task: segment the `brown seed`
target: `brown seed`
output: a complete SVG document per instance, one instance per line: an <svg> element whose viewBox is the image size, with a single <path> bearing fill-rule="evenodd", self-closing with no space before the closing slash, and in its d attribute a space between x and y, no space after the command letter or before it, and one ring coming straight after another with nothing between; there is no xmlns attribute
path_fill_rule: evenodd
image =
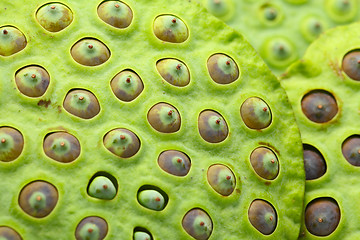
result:
<svg viewBox="0 0 360 240"><path fill-rule="evenodd" d="M105 44L100 41L96 39L90 38L84 38L75 43L72 47L70 51L72 56L74 60L80 64L87 66L95 66L100 65L104 63L109 59L111 54L110 51Z"/></svg>
<svg viewBox="0 0 360 240"><path fill-rule="evenodd" d="M233 192L236 185L235 177L233 172L227 166L220 164L215 164L211 166L210 166L207 173L207 179L211 187L218 193L223 196L228 196Z"/></svg>
<svg viewBox="0 0 360 240"><path fill-rule="evenodd" d="M36 14L36 18L40 25L45 29L50 32L58 32L64 29L70 25L73 19L73 14L71 10L65 5L61 3L48 3L39 8Z"/></svg>
<svg viewBox="0 0 360 240"><path fill-rule="evenodd" d="M90 119L96 116L100 111L100 106L98 101L95 95L89 91L88 90L80 89L73 89L68 92L65 98L63 105L64 109L70 113L78 117L85 119Z"/></svg>
<svg viewBox="0 0 360 240"><path fill-rule="evenodd" d="M48 87L50 81L50 77L48 73L43 67L37 66L27 66L17 71L15 75L15 80L17 87L21 93L29 97L39 97L43 95L46 91Z"/></svg>
<svg viewBox="0 0 360 240"><path fill-rule="evenodd" d="M14 54L22 50L27 46L27 42L26 38L22 32L18 29L14 27L10 26L2 26L4 27L0 27L0 56L9 56Z"/></svg>
<svg viewBox="0 0 360 240"><path fill-rule="evenodd" d="M0 226L0 239L7 240L22 240L21 236L16 232L13 228L5 226Z"/></svg>
<svg viewBox="0 0 360 240"><path fill-rule="evenodd" d="M0 161L7 162L13 161L19 157L23 149L24 144L24 140L22 134L17 130L13 128L9 127L0 127L0 137L1 141L0 146Z"/></svg>
<svg viewBox="0 0 360 240"><path fill-rule="evenodd" d="M251 97L247 99L246 99L242 105L240 109L240 113L243 120L246 126L252 129L256 129L258 130L263 129L267 127L271 124L272 118L272 114L269 107L265 101L260 98L256 97Z"/></svg>
<svg viewBox="0 0 360 240"><path fill-rule="evenodd" d="M132 101L139 96L142 91L143 91L144 87L143 83L140 77L134 72L130 70L124 70L116 75L111 81L110 83L112 90L118 99L124 101L128 102Z"/></svg>
<svg viewBox="0 0 360 240"><path fill-rule="evenodd" d="M342 145L342 151L343 155L347 161L351 164L355 166L360 166L360 135L352 135L345 140Z"/></svg>
<svg viewBox="0 0 360 240"><path fill-rule="evenodd" d="M158 131L164 133L172 133L176 132L180 129L181 123L181 118L179 113L176 108L169 104L165 103L158 103L153 106L149 111L147 115L147 117L148 121L153 128ZM169 115L170 110L171 114Z"/></svg>
<svg viewBox="0 0 360 240"><path fill-rule="evenodd" d="M100 19L101 19L108 24L114 27L119 28L121 29L126 28L131 24L133 17L133 13L130 7L124 3L120 1L103 1L99 6L97 10L97 13Z"/></svg>
<svg viewBox="0 0 360 240"><path fill-rule="evenodd" d="M76 240L83 240L92 239L101 240L105 238L108 232L108 225L106 221L103 218L95 216L90 216L81 220L79 224L78 224L75 232L75 236ZM95 233L95 231L98 234L98 238L94 238L93 233ZM88 229L84 231L83 230L83 229Z"/></svg>
<svg viewBox="0 0 360 240"><path fill-rule="evenodd" d="M153 25L153 30L156 37L161 40L166 42L177 43L181 43L188 39L189 34L188 29L184 22L175 16L171 15L163 15L156 17L156 18Z"/></svg>
<svg viewBox="0 0 360 240"><path fill-rule="evenodd" d="M198 122L198 126L199 132L202 138L206 141L212 143L218 143L224 141L227 137L229 133L227 124L223 117L218 113L212 110L203 110L199 115Z"/></svg>
<svg viewBox="0 0 360 240"><path fill-rule="evenodd" d="M320 154L319 150L314 147L310 145L304 144L303 146L304 150L303 154L304 158L304 163L306 176L306 180L311 180L319 178L325 174L326 170L327 169L325 160L321 153Z"/></svg>
<svg viewBox="0 0 360 240"><path fill-rule="evenodd" d="M129 130L121 128L117 128L119 129L114 129L110 131L104 136L103 143L106 148L111 152L116 155L122 158L128 158L133 156L139 151L140 147L140 141L136 134Z"/></svg>
<svg viewBox="0 0 360 240"><path fill-rule="evenodd" d="M257 174L261 177L268 180L272 180L276 178L279 172L279 163L277 157L274 153L274 152L269 149L265 147L258 147L251 153L250 157L250 161L252 166Z"/></svg>
<svg viewBox="0 0 360 240"><path fill-rule="evenodd" d="M274 232L277 225L277 215L275 210L271 204L263 200L257 199L252 202L249 208L248 213L248 217L251 224L259 231L265 235L269 235Z"/></svg>
<svg viewBox="0 0 360 240"><path fill-rule="evenodd" d="M209 215L203 210L198 208L194 208L187 212L184 217L182 221L182 225L186 232L195 239L198 240L207 240L210 236L212 232L213 228L213 224L211 219Z"/></svg>
<svg viewBox="0 0 360 240"><path fill-rule="evenodd" d="M211 77L216 83L223 84L228 84L233 82L238 79L239 75L239 70L237 65L233 59L228 56L224 54L214 54L208 59L207 64L208 71Z"/></svg>
<svg viewBox="0 0 360 240"><path fill-rule="evenodd" d="M81 147L79 142L76 137L66 132L55 132L47 135L44 140L43 147L45 154L49 157L59 162L68 163L74 161L80 154Z"/></svg>
<svg viewBox="0 0 360 240"><path fill-rule="evenodd" d="M175 150L168 150L161 153L158 158L158 164L161 168L162 169L168 173L177 176L186 176L188 173L190 169L191 165L190 159L185 153Z"/></svg>
<svg viewBox="0 0 360 240"><path fill-rule="evenodd" d="M360 50L358 49L350 52L345 55L342 62L342 70L352 79L358 81L360 81Z"/></svg>

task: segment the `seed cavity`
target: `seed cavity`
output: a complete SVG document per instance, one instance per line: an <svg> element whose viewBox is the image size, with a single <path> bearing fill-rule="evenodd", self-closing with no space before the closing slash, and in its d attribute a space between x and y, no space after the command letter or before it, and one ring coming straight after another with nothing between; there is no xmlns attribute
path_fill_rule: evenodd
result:
<svg viewBox="0 0 360 240"><path fill-rule="evenodd" d="M130 7L124 3L120 1L104 1L98 6L97 13L100 19L104 21L106 23L116 28L118 28L122 29L126 28L131 24L133 17L133 13Z"/></svg>
<svg viewBox="0 0 360 240"><path fill-rule="evenodd" d="M324 123L328 122L334 118L338 111L338 106L335 99L332 94L324 90L318 90L314 90L306 94L303 98L301 102L302 111L308 119L314 122L319 123Z"/></svg>
<svg viewBox="0 0 360 240"><path fill-rule="evenodd" d="M129 158L133 156L139 151L140 147L140 141L137 135L131 131L127 129L122 128L118 128L110 131L104 136L103 143L106 148L111 152L117 156L123 158Z"/></svg>
<svg viewBox="0 0 360 240"><path fill-rule="evenodd" d="M168 173L173 175L182 177L187 175L189 171L191 166L191 162L189 157L184 153L180 151L174 150L168 150L161 153L158 158L158 164L161 168L162 169Z"/></svg>
<svg viewBox="0 0 360 240"><path fill-rule="evenodd" d="M225 21L232 18L234 14L235 11L234 0L207 0L207 4L206 6L209 12L213 14L215 16Z"/></svg>
<svg viewBox="0 0 360 240"><path fill-rule="evenodd" d="M38 9L36 14L36 18L39 23L42 27L48 31L53 32L58 32L64 29L70 25L73 19L73 14L71 10L65 5L61 3L47 3Z"/></svg>
<svg viewBox="0 0 360 240"><path fill-rule="evenodd" d="M137 227L134 229L133 240L152 240L153 238L151 234L147 229L141 227Z"/></svg>
<svg viewBox="0 0 360 240"><path fill-rule="evenodd" d="M173 15L161 15L155 18L153 25L153 30L156 37L161 40L166 42L175 43L181 43L188 39L189 33L188 29L184 22L180 19L177 17Z"/></svg>
<svg viewBox="0 0 360 240"><path fill-rule="evenodd" d="M143 83L141 79L134 71L130 70L123 70L114 77L110 82L111 88L113 92L119 100L123 101L128 102L132 101L139 96L142 91L143 91L144 87Z"/></svg>
<svg viewBox="0 0 360 240"><path fill-rule="evenodd" d="M0 226L0 239L7 240L22 240L22 239L18 232L13 229L13 228L6 226Z"/></svg>
<svg viewBox="0 0 360 240"><path fill-rule="evenodd" d="M116 178L110 174L106 172L100 172L96 174L90 179L89 184L87 190L88 195L92 197L104 200L109 200L114 199L117 193L118 185Z"/></svg>
<svg viewBox="0 0 360 240"><path fill-rule="evenodd" d="M270 108L266 103L265 101L260 98L256 97L251 97L247 99L246 99L242 105L240 109L240 113L243 120L246 126L252 129L256 129L258 130L263 129L267 127L271 124L272 118L272 114Z"/></svg>
<svg viewBox="0 0 360 240"><path fill-rule="evenodd" d="M43 67L32 65L30 65L22 68L16 72L15 76L15 80L17 87L21 93L29 97L39 97L43 95L46 91L48 87L50 81L50 77L48 73Z"/></svg>
<svg viewBox="0 0 360 240"><path fill-rule="evenodd" d="M196 240L207 240L210 236L212 232L213 228L213 224L211 219L209 215L203 210L199 208L193 208L186 213L182 220L182 225L185 231Z"/></svg>
<svg viewBox="0 0 360 240"><path fill-rule="evenodd" d="M224 54L219 53L213 55L208 59L207 64L208 71L210 75L213 80L214 81L219 84L228 84L233 82L238 79L239 75L239 69L235 61L230 57Z"/></svg>
<svg viewBox="0 0 360 240"><path fill-rule="evenodd" d="M344 56L342 63L342 69L346 74L347 76L353 80L358 81L360 81L360 49L356 49L349 52Z"/></svg>
<svg viewBox="0 0 360 240"><path fill-rule="evenodd" d="M253 168L258 175L263 178L268 180L272 180L276 178L278 176L279 170L279 162L277 157L273 151L268 148L264 147L258 147L251 153L250 157L250 161Z"/></svg>
<svg viewBox="0 0 360 240"><path fill-rule="evenodd" d="M310 180L317 179L324 175L326 171L327 168L325 160L320 151L313 146L304 143L303 147L304 151L303 153L304 159L304 163L306 176L306 180Z"/></svg>
<svg viewBox="0 0 360 240"><path fill-rule="evenodd" d="M109 59L111 54L110 51L105 44L98 40L93 38L84 38L75 43L72 47L70 51L72 56L75 61L82 65L87 66L95 66L100 65L104 63Z"/></svg>
<svg viewBox="0 0 360 240"><path fill-rule="evenodd" d="M143 185L139 190L137 194L137 199L140 204L144 207L148 209L156 211L160 211L164 209L166 206L168 202L168 197L166 193L159 188L154 186L147 185Z"/></svg>
<svg viewBox="0 0 360 240"><path fill-rule="evenodd" d="M223 196L229 196L233 192L236 185L236 179L234 174L232 170L226 166L221 164L215 164L211 166L210 166L207 173L207 178L208 182L213 189L218 193Z"/></svg>
<svg viewBox="0 0 360 240"><path fill-rule="evenodd" d="M325 2L325 8L326 12L330 17L332 20L338 23L345 23L353 21L356 17L358 13L359 9L359 5L358 1L354 0L329 0Z"/></svg>
<svg viewBox="0 0 360 240"><path fill-rule="evenodd" d="M21 208L25 212L31 216L37 218L42 218L48 216L52 212L56 205L58 200L58 192L55 186L45 181L38 180L28 184L21 190L18 201Z"/></svg>
<svg viewBox="0 0 360 240"><path fill-rule="evenodd" d="M162 77L165 80L172 85L179 87L183 87L189 84L190 80L190 74L187 66L182 61L175 59L169 58L167 59L162 59L160 60L156 63L156 67L159 73Z"/></svg>
<svg viewBox="0 0 360 240"><path fill-rule="evenodd" d="M101 240L105 238L108 232L108 225L106 221L102 218L97 216L90 216L81 220L79 224L78 224L75 232L75 236L76 240Z"/></svg>
<svg viewBox="0 0 360 240"><path fill-rule="evenodd" d="M3 26L1 27L0 28L0 56L10 56L22 50L27 46L27 42L26 38L22 32L18 29L12 26Z"/></svg>
<svg viewBox="0 0 360 240"><path fill-rule="evenodd" d="M283 15L281 9L277 6L271 3L265 3L261 5L258 11L258 19L265 25L269 26L273 26L278 24L282 21L283 17Z"/></svg>
<svg viewBox="0 0 360 240"><path fill-rule="evenodd" d="M0 147L0 161L5 162L9 162L14 160L18 158L20 155L23 149L24 144L24 140L22 134L16 129L9 127L7 127L3 126L5 127L0 127L0 140L1 138Z"/></svg>
<svg viewBox="0 0 360 240"><path fill-rule="evenodd" d="M337 202L332 198L318 198L311 201L307 206L305 212L305 224L308 231L312 234L318 236L327 236L331 234L337 227L340 221L341 216L339 207Z"/></svg>
<svg viewBox="0 0 360 240"><path fill-rule="evenodd" d="M324 31L326 29L325 22L320 18L316 16L309 16L302 20L301 27L301 32L304 38L309 42L311 42L318 38Z"/></svg>
<svg viewBox="0 0 360 240"><path fill-rule="evenodd" d="M286 38L282 37L272 37L274 38L267 39L263 44L261 48L260 52L262 56L267 62L270 65L277 68L282 68L287 66L297 59L297 53L295 49L294 45L291 41Z"/></svg>
<svg viewBox="0 0 360 240"><path fill-rule="evenodd" d="M259 199L255 199L251 204L248 211L248 217L251 224L260 232L265 235L269 235L273 233L275 231L277 224L277 216L276 212L274 208L271 204L264 200Z"/></svg>
<svg viewBox="0 0 360 240"><path fill-rule="evenodd" d="M90 119L96 116L100 111L100 106L98 101L95 95L89 91L84 89L71 89L67 94L64 101L63 106L65 110L71 114L84 119Z"/></svg>
<svg viewBox="0 0 360 240"><path fill-rule="evenodd" d="M345 158L351 165L356 166L360 166L360 135L352 135L345 140L342 145L342 153Z"/></svg>
<svg viewBox="0 0 360 240"><path fill-rule="evenodd" d="M179 113L177 109L171 105L166 103L158 103L153 106L148 112L147 117L148 121L153 128L158 131L164 133L172 133L176 132L180 129L181 123L181 118Z"/></svg>
<svg viewBox="0 0 360 240"><path fill-rule="evenodd" d="M78 139L74 136L66 132L54 132L47 135L44 139L43 148L46 155L56 161L64 163L68 163L72 162L77 159L80 154L81 148Z"/></svg>
<svg viewBox="0 0 360 240"><path fill-rule="evenodd" d="M198 129L201 136L204 140L210 143L218 143L224 141L227 137L229 133L227 124L224 118L218 113L212 110L204 110L199 114L198 123Z"/></svg>

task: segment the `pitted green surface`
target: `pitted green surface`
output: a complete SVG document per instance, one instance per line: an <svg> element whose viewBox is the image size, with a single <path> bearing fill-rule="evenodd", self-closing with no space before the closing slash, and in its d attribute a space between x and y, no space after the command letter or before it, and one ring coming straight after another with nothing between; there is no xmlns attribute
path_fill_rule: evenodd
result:
<svg viewBox="0 0 360 240"><path fill-rule="evenodd" d="M137 0L125 0L134 13L133 21L128 28L120 29L108 25L97 16L97 8L101 1L59 1L71 9L74 19L68 27L57 33L48 32L36 21L35 12L46 2L35 0L23 2L6 0L0 2L0 26L15 26L24 33L29 43L24 50L8 57L0 57L1 82L0 87L0 125L14 127L24 135L24 148L19 158L11 162L0 162L0 224L13 227L25 240L40 239L73 239L77 225L84 217L95 216L105 219L109 227L106 239L132 239L135 227L143 228L150 232L154 239L192 239L182 227L182 219L189 210L199 208L205 211L212 220L213 228L210 238L214 240L262 239L294 239L298 236L304 188L304 174L300 138L287 97L279 83L250 45L238 34L195 4L187 1ZM46 218L36 219L24 213L18 204L18 195L24 186L35 180L43 180L51 183L58 189L59 198L54 210ZM80 141L81 152L77 160L66 164L55 161L45 155L42 146L46 134L58 131L67 131ZM17 70L32 63L44 67L50 75L50 84L44 95L38 98L28 98L17 90L14 77ZM70 49L78 40L89 37L98 39L112 51L109 60L101 65L93 67L79 65L71 56ZM124 159L118 157L107 150L103 143L103 138L107 132L118 128L125 128L134 132L141 141L140 150L132 157ZM64 97L72 89L84 89L94 93L101 107L99 114L88 120L74 116L63 108ZM182 118L179 131L169 134L157 132L147 121L147 114L150 108L161 101L175 106ZM252 130L245 125L240 115L240 107L246 99L254 96L262 98L271 109L272 119L270 126L262 130ZM219 112L229 126L229 136L219 144L208 143L200 136L197 123L199 114L207 109ZM157 16L165 14L174 15L183 21L189 29L189 38L183 43L162 42L153 34L153 23ZM256 199L262 199L272 204L278 215L278 222L274 233L265 237L250 224L248 217L249 205ZM140 76L144 84L144 91L132 102L122 102L111 91L110 80L123 69L131 69ZM280 164L279 175L272 181L263 180L253 172L249 158L252 151L259 146L267 146L276 153ZM232 83L224 85L217 84L211 78L207 69L207 59L215 53L224 53L236 62L241 73L238 79ZM190 71L190 83L184 87L176 87L163 80L156 68L157 61L165 58L175 58L184 62ZM207 180L207 170L213 163L228 166L237 178L234 192L226 198L213 190ZM158 157L164 150L176 150L184 152L190 157L191 165L189 173L183 177L174 176L161 169L157 162ZM115 177L118 183L118 193L113 200L96 199L87 194L87 187L94 174L101 171ZM162 211L155 211L142 207L137 200L137 192L143 186L154 186L164 191L168 197L168 203Z"/></svg>
<svg viewBox="0 0 360 240"><path fill-rule="evenodd" d="M342 60L347 53L352 50L360 49L360 35L359 31L360 23L350 25L330 30L310 46L303 59L292 65L282 82L288 94L293 107L302 136L303 143L316 147L324 157L327 167L326 173L319 178L306 181L306 187L305 206L315 198L324 197L330 197L336 200L340 208L341 216L339 224L333 233L325 237L317 237L308 232L303 221L301 239L344 239L352 233L359 232L358 218L360 211L358 205L360 168L352 165L347 161L342 153L342 145L345 140L352 135L359 134L360 122L358 121L360 112L359 92L360 88L360 82L350 79L342 70ZM303 113L301 107L301 101L304 95L314 89L325 90L333 94L340 110L335 117L327 123L319 123L311 122ZM355 233L353 237L348 239L357 239Z"/></svg>
<svg viewBox="0 0 360 240"><path fill-rule="evenodd" d="M360 0L255 0L198 0L212 13L243 34L260 54L272 70L278 75L282 74L291 63L302 57L309 44L313 41L325 30L342 24L347 24L356 21L360 19ZM276 43L283 43L285 50L291 51L291 54L280 54L276 49ZM275 40L278 40L272 44L270 43Z"/></svg>

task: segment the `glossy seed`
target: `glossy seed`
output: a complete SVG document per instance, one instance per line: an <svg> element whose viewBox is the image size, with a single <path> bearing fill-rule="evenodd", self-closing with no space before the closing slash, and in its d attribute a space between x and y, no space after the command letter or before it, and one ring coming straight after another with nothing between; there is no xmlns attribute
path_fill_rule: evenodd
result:
<svg viewBox="0 0 360 240"><path fill-rule="evenodd" d="M138 193L138 202L143 206L146 208L157 211L160 211L164 209L166 205L165 198L161 193L156 190L150 189L145 189L147 190L143 190Z"/></svg>
<svg viewBox="0 0 360 240"><path fill-rule="evenodd" d="M129 70L124 70L116 75L111 81L110 85L111 85L112 90L118 99L122 101L128 102L132 101L140 95L144 88L143 83L139 76L134 72Z"/></svg>
<svg viewBox="0 0 360 240"><path fill-rule="evenodd" d="M65 98L63 105L64 109L70 113L78 117L85 119L90 119L96 116L100 111L100 106L98 101L94 94L87 90L81 89L73 89L68 92Z"/></svg>
<svg viewBox="0 0 360 240"><path fill-rule="evenodd" d="M326 163L324 158L320 152L319 151L319 150L312 146L305 144L303 146L304 150L303 154L304 158L304 163L306 176L306 180L311 180L319 178L325 174L326 170Z"/></svg>
<svg viewBox="0 0 360 240"><path fill-rule="evenodd" d="M41 218L45 217L50 214L55 207L57 203L58 199L58 192L56 188L51 184L47 182L43 181L34 181L25 186L21 191L19 197L19 204L23 211L33 217L37 218Z"/></svg>
<svg viewBox="0 0 360 240"><path fill-rule="evenodd" d="M208 59L207 64L208 71L211 77L216 83L223 84L228 84L233 82L238 79L239 75L239 70L237 65L233 59L228 56L224 54L214 54Z"/></svg>
<svg viewBox="0 0 360 240"><path fill-rule="evenodd" d="M332 94L326 91L322 90L314 90L304 96L301 102L302 111L308 119L314 122L319 123L324 123L329 121L334 118L338 111L338 107L335 99Z"/></svg>
<svg viewBox="0 0 360 240"><path fill-rule="evenodd" d="M343 59L342 64L342 69L346 74L348 77L356 81L360 81L360 50L355 50L346 54Z"/></svg>
<svg viewBox="0 0 360 240"><path fill-rule="evenodd" d="M58 32L64 29L70 25L73 19L73 14L71 10L66 6L64 4L58 3L47 3L38 9L36 16L37 20L42 27L48 31L53 32Z"/></svg>
<svg viewBox="0 0 360 240"><path fill-rule="evenodd" d="M71 50L71 54L74 60L80 64L87 66L95 66L100 65L107 61L110 57L111 54L110 51L105 44L98 40L90 38L86 38L79 41L72 46Z"/></svg>
<svg viewBox="0 0 360 240"><path fill-rule="evenodd" d="M105 238L107 234L108 230L108 225L106 221L103 218L95 216L91 216L83 219L81 221L77 226L75 233L75 236L76 240L101 240Z"/></svg>
<svg viewBox="0 0 360 240"><path fill-rule="evenodd" d="M227 166L219 164L215 164L215 165L210 166L207 173L207 179L212 188L218 193L222 195L223 196L228 196L233 192L236 185L236 179L233 173Z"/></svg>
<svg viewBox="0 0 360 240"><path fill-rule="evenodd" d="M104 145L109 151L118 156L122 158L128 158L133 156L139 151L140 147L140 141L138 137L131 131L126 129L120 128L116 129L114 129L108 132L105 136L103 140Z"/></svg>
<svg viewBox="0 0 360 240"><path fill-rule="evenodd" d="M276 178L279 172L279 162L277 157L274 153L274 152L269 149L265 147L258 147L251 153L250 157L250 161L253 168L258 175L263 178L268 180L272 180Z"/></svg>
<svg viewBox="0 0 360 240"><path fill-rule="evenodd" d="M203 210L198 208L194 208L187 212L183 218L182 223L182 225L185 231L196 240L207 240L210 236L212 232L213 228L213 226L212 221L209 215Z"/></svg>
<svg viewBox="0 0 360 240"><path fill-rule="evenodd" d="M330 198L319 198L310 202L307 206L305 212L305 224L308 231L312 234L318 236L327 236L331 234L337 227L339 223L340 219L340 210L338 205L336 201Z"/></svg>
<svg viewBox="0 0 360 240"><path fill-rule="evenodd" d="M46 155L56 161L64 163L68 163L74 161L79 156L81 148L79 142L76 137L66 132L55 132L47 135L44 140L43 148Z"/></svg>
<svg viewBox="0 0 360 240"><path fill-rule="evenodd" d="M24 144L24 140L22 134L17 130L13 128L9 127L0 127L0 161L5 162L9 162L14 160L18 158L21 153L23 149Z"/></svg>
<svg viewBox="0 0 360 240"><path fill-rule="evenodd" d="M158 71L162 77L164 79L169 83L174 86L183 87L189 84L190 80L190 74L188 69L186 65L182 62L176 59L172 59L171 58L167 59L163 59L158 61L156 65Z"/></svg>
<svg viewBox="0 0 360 240"><path fill-rule="evenodd" d="M182 20L175 16L171 15L163 15L156 17L156 18L153 25L153 30L156 37L161 40L167 42L175 43L179 43L183 42L188 39L189 34L188 29L184 22Z"/></svg>
<svg viewBox="0 0 360 240"><path fill-rule="evenodd" d="M13 229L9 227L5 226L0 226L0 239L3 240L22 240L21 236Z"/></svg>
<svg viewBox="0 0 360 240"><path fill-rule="evenodd" d="M17 87L21 93L29 97L39 97L43 95L47 89L50 81L50 77L47 71L43 68L39 66L27 66L17 71L17 72L15 76L15 80Z"/></svg>
<svg viewBox="0 0 360 240"><path fill-rule="evenodd" d="M136 231L134 234L133 240L152 240L152 238L150 234L146 232L140 231Z"/></svg>
<svg viewBox="0 0 360 240"><path fill-rule="evenodd" d="M198 126L199 132L202 138L206 141L212 143L218 143L224 141L228 135L228 127L226 122L222 116L218 113L212 110L205 110L200 113L198 120Z"/></svg>
<svg viewBox="0 0 360 240"><path fill-rule="evenodd" d="M99 199L110 200L114 198L117 192L117 190L115 186L112 181L108 178L104 176L96 176L92 181L89 186L88 190L88 194L93 197Z"/></svg>
<svg viewBox="0 0 360 240"><path fill-rule="evenodd" d="M267 202L263 200L257 199L252 202L249 208L248 213L248 217L251 224L260 232L265 235L268 235L274 232L277 225L277 215L275 210L272 205Z"/></svg>
<svg viewBox="0 0 360 240"><path fill-rule="evenodd" d="M22 50L26 47L27 43L26 37L24 35L20 30L14 27L10 26L2 26L4 27L0 27L0 55L3 56L9 56L14 54Z"/></svg>
<svg viewBox="0 0 360 240"><path fill-rule="evenodd" d="M360 166L360 135L355 135L351 136L344 141L342 145L342 153L346 160L351 164L355 166Z"/></svg>
<svg viewBox="0 0 360 240"><path fill-rule="evenodd" d="M252 129L263 129L269 126L272 120L272 116L271 111L269 107L266 103L266 102L261 99L257 97L251 97L246 100L245 100L240 109L241 116L246 126Z"/></svg>
<svg viewBox="0 0 360 240"><path fill-rule="evenodd" d="M168 150L163 152L159 155L158 162L159 166L166 172L176 176L186 176L188 173L190 169L191 165L190 158L184 153L179 151L173 150Z"/></svg>
<svg viewBox="0 0 360 240"><path fill-rule="evenodd" d="M158 103L151 108L148 113L147 116L148 121L153 128L158 131L164 133L172 133L176 132L180 129L181 123L181 118L179 113L176 108L169 104L165 103Z"/></svg>
<svg viewBox="0 0 360 240"><path fill-rule="evenodd" d="M100 19L101 19L108 24L114 27L119 28L126 28L131 24L133 17L133 13L130 7L124 3L120 1L104 1L104 2L100 4L97 10L97 13Z"/></svg>

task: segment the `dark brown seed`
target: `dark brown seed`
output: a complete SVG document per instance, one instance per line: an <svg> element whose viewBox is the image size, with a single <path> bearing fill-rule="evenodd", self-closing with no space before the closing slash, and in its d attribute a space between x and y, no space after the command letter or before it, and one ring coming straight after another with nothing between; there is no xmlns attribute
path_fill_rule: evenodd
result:
<svg viewBox="0 0 360 240"><path fill-rule="evenodd" d="M249 208L248 213L248 217L251 224L259 231L265 235L268 235L274 232L277 225L277 215L275 210L272 205L267 202L263 200L257 199L252 202Z"/></svg>
<svg viewBox="0 0 360 240"><path fill-rule="evenodd" d="M314 90L305 95L302 100L301 103L302 110L308 119L314 122L319 123L324 123L329 121L334 118L338 111L338 107L335 99L332 94L326 91L322 90Z"/></svg>
<svg viewBox="0 0 360 240"><path fill-rule="evenodd" d="M213 226L212 221L210 217L204 210L196 208L194 208L187 212L182 221L182 225L186 232L195 239L198 240L207 240L210 236L212 232L213 228Z"/></svg>
<svg viewBox="0 0 360 240"><path fill-rule="evenodd" d="M97 10L98 15L100 19L101 19L108 24L114 27L119 28L126 28L131 24L133 17L133 13L130 7L124 3L120 1L104 1L104 2L100 4Z"/></svg>
<svg viewBox="0 0 360 240"><path fill-rule="evenodd" d="M245 100L240 109L240 113L243 120L246 126L252 129L261 129L265 128L269 126L272 120L272 116L271 111L269 107L266 103L266 102L261 99L257 97L251 97L246 100Z"/></svg>
<svg viewBox="0 0 360 240"><path fill-rule="evenodd" d="M27 43L26 37L24 35L20 30L14 27L10 26L2 26L4 27L0 27L0 55L3 56L9 56L14 54L22 50L26 47Z"/></svg>
<svg viewBox="0 0 360 240"><path fill-rule="evenodd" d="M111 152L116 155L122 158L128 158L133 156L139 151L140 147L140 141L136 134L129 130L121 128L117 128L119 129L114 129L110 131L104 136L103 143L106 148Z"/></svg>
<svg viewBox="0 0 360 240"><path fill-rule="evenodd" d="M228 196L233 192L236 185L236 179L233 173L227 166L219 164L215 164L215 165L210 166L207 173L207 179L212 188L218 193L222 195L223 196Z"/></svg>
<svg viewBox="0 0 360 240"><path fill-rule="evenodd" d="M9 227L5 226L0 226L0 239L3 240L22 240L21 236L13 229Z"/></svg>
<svg viewBox="0 0 360 240"><path fill-rule="evenodd" d="M342 145L342 151L343 155L347 161L351 164L355 166L360 166L360 135L354 135L352 136L351 136L344 141Z"/></svg>
<svg viewBox="0 0 360 240"><path fill-rule="evenodd" d="M158 131L164 133L172 133L176 132L180 129L181 123L181 118L179 113L176 108L169 104L165 103L158 103L151 108L148 113L147 116L148 121L153 128Z"/></svg>
<svg viewBox="0 0 360 240"><path fill-rule="evenodd" d="M330 198L319 198L310 202L307 206L305 212L305 222L307 230L314 235L319 236L327 236L331 234L337 227L339 223L340 219L340 210L337 203L334 199Z"/></svg>
<svg viewBox="0 0 360 240"><path fill-rule="evenodd" d="M38 9L36 16L37 20L44 29L51 32L58 32L64 29L68 26L69 26L73 19L73 14L71 10L66 6L64 4L58 3L47 3Z"/></svg>
<svg viewBox="0 0 360 240"><path fill-rule="evenodd" d="M214 54L209 58L207 62L207 66L209 73L211 77L216 83L223 84L228 84L234 82L239 76L239 70L237 65L233 59L228 56L224 54Z"/></svg>
<svg viewBox="0 0 360 240"><path fill-rule="evenodd" d="M129 102L135 99L142 92L144 87L142 81L138 75L134 72L129 70L124 70L118 74L112 79L110 84L113 91L117 98L123 101Z"/></svg>
<svg viewBox="0 0 360 240"><path fill-rule="evenodd" d="M81 148L79 142L76 137L66 132L56 132L49 134L45 137L44 141L43 146L44 151L47 156L57 161L64 163L68 163L73 161L79 156Z"/></svg>
<svg viewBox="0 0 360 240"><path fill-rule="evenodd" d="M71 49L71 54L74 60L80 64L87 66L95 66L100 65L107 61L110 57L111 54L110 51L105 44L98 40L90 38L87 38L80 40L76 43L75 43Z"/></svg>
<svg viewBox="0 0 360 240"><path fill-rule="evenodd" d="M29 97L39 97L43 95L47 89L50 81L50 77L48 73L44 68L37 66L28 66L23 68L18 71L17 72L15 76L15 81L18 88L21 93Z"/></svg>
<svg viewBox="0 0 360 240"><path fill-rule="evenodd" d="M78 225L76 229L75 234L76 240L90 240L88 239L95 240L101 240L105 238L107 234L108 230L108 225L106 221L103 218L95 216L91 216L83 219L81 221Z"/></svg>
<svg viewBox="0 0 360 240"><path fill-rule="evenodd" d="M14 160L18 158L21 153L23 149L24 144L24 140L22 134L17 130L13 128L9 127L0 127L0 161L7 162L9 162Z"/></svg>
<svg viewBox="0 0 360 240"><path fill-rule="evenodd" d="M158 163L161 168L165 171L173 175L178 176L186 176L188 173L190 169L191 165L190 159L185 153L175 150L168 150L161 153L158 158Z"/></svg>
<svg viewBox="0 0 360 240"><path fill-rule="evenodd" d="M279 170L279 162L276 155L275 156L274 152L269 149L265 147L260 147L258 148L257 148L251 153L250 157L250 161L252 166L257 174L261 177L268 180L272 180L276 178L278 174Z"/></svg>
<svg viewBox="0 0 360 240"><path fill-rule="evenodd" d="M346 54L343 59L342 66L343 71L352 79L358 81L360 81L360 50L357 49Z"/></svg>
<svg viewBox="0 0 360 240"><path fill-rule="evenodd" d="M19 197L19 204L23 211L35 218L41 218L45 217L50 214L55 207L57 203L58 199L58 192L56 188L51 184L47 182L43 181L34 181L25 186L21 191Z"/></svg>
<svg viewBox="0 0 360 240"><path fill-rule="evenodd" d="M306 176L306 180L311 180L319 178L325 174L326 170L326 164L325 160L319 150L312 146L305 144L303 146L304 150L303 154L304 158L304 163Z"/></svg>
<svg viewBox="0 0 360 240"><path fill-rule="evenodd" d="M70 113L78 117L85 119L90 119L96 116L100 111L100 106L98 101L94 94L87 90L81 89L73 89L68 92L65 98L63 105L64 109Z"/></svg>
<svg viewBox="0 0 360 240"><path fill-rule="evenodd" d="M212 143L218 143L224 141L228 135L228 127L226 122L224 118L218 113L212 110L205 110L200 113L198 120L198 126L199 132L202 138L206 141Z"/></svg>
<svg viewBox="0 0 360 240"><path fill-rule="evenodd" d="M166 42L177 43L181 43L188 39L188 35L189 37L188 29L184 22L180 19L173 15L161 15L156 18L153 25L153 30L156 37L161 40Z"/></svg>

